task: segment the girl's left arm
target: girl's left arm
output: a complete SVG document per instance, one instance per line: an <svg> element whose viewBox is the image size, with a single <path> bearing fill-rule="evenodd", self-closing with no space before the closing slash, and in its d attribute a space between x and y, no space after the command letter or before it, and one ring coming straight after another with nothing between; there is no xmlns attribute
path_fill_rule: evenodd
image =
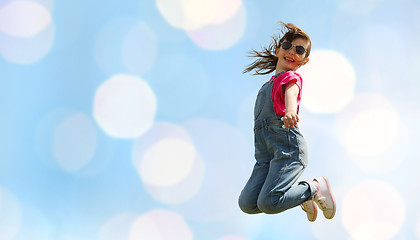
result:
<svg viewBox="0 0 420 240"><path fill-rule="evenodd" d="M298 122L299 122L299 117L297 113L297 100L299 93L300 90L298 86L295 82L289 82L285 87L285 102L286 110L285 115L283 118L284 127L287 128L292 127L296 127Z"/></svg>

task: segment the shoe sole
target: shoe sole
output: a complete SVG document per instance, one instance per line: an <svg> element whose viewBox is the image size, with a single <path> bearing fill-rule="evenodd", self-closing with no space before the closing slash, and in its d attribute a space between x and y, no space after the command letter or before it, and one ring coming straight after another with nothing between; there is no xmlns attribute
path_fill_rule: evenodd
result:
<svg viewBox="0 0 420 240"><path fill-rule="evenodd" d="M335 216L336 210L336 203L334 197L333 197L329 182L328 178L324 176L322 176L322 177L327 184L327 186L329 193L331 199L333 204L333 210L331 216L328 217L324 215L327 219L331 219Z"/></svg>
<svg viewBox="0 0 420 240"><path fill-rule="evenodd" d="M310 222L314 222L316 220L317 216L317 206L315 202L313 201L311 201L313 209L313 211L314 213L312 218L309 217L308 212L305 211L303 205L301 205L302 210L304 210L305 214L306 212L307 218Z"/></svg>
<svg viewBox="0 0 420 240"><path fill-rule="evenodd" d="M307 219L311 222L314 222L316 220L317 216L317 207L315 202L313 201L312 200L312 204L314 211L314 215L312 219L308 219L310 218Z"/></svg>

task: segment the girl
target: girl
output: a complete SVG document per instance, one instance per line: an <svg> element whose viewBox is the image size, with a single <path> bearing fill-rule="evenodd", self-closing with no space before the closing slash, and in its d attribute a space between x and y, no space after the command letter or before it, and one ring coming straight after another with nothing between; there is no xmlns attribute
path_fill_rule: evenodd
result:
<svg viewBox="0 0 420 240"><path fill-rule="evenodd" d="M295 71L308 62L311 48L311 41L307 34L293 24L280 22L284 28L283 36L272 36L272 43L260 52L253 50L250 56L259 58L244 69L244 73L255 70L255 74L262 75L275 71L275 75L261 87L257 97L254 112L255 157L256 161L252 174L241 193L239 199L239 205L242 211L249 214L263 213L275 214L300 205L307 215L308 221L315 221L317 214L317 205L323 212L325 218L332 219L336 211L336 206L327 177L318 177L311 181L303 181L295 184L307 165L307 145L297 126L299 119L299 107L302 91L302 77Z"/></svg>

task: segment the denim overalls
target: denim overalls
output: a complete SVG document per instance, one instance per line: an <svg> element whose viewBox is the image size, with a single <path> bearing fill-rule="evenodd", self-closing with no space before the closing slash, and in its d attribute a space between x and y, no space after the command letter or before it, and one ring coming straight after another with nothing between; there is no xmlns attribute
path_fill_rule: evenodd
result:
<svg viewBox="0 0 420 240"><path fill-rule="evenodd" d="M294 185L307 165L307 148L305 140L297 127L289 128L282 128L283 124L281 120L281 116L277 116L273 108L272 95L272 91L273 81L269 81L262 86L257 97L254 112L254 122L255 154L256 162L251 176L241 193L239 200L239 205L242 211L251 214L264 212L270 214L278 213L294 207L313 197L316 191L315 187L312 183L303 181L298 184Z"/></svg>

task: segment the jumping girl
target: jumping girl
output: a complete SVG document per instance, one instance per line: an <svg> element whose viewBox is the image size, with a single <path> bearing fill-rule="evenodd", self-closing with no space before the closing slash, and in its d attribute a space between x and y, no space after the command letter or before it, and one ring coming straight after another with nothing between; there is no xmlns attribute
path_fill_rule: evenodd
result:
<svg viewBox="0 0 420 240"><path fill-rule="evenodd" d="M271 44L260 52L254 50L250 52L250 57L257 57L255 61L246 67L244 73L254 71L258 75L268 74L275 71L275 75L261 87L257 97L254 112L254 122L255 154L256 162L250 177L239 197L239 205L242 211L249 214L265 213L270 214L275 214L300 205L307 215L309 221L315 221L317 214L317 206L322 210L325 218L332 219L336 211L336 205L333 197L328 179L324 177L318 177L311 181L301 181L295 184L308 164L306 143L298 127L299 117L299 107L301 99L303 81L301 75L295 71L308 62L311 49L311 41L307 34L293 24L280 22L284 28L281 35L273 35Z"/></svg>

